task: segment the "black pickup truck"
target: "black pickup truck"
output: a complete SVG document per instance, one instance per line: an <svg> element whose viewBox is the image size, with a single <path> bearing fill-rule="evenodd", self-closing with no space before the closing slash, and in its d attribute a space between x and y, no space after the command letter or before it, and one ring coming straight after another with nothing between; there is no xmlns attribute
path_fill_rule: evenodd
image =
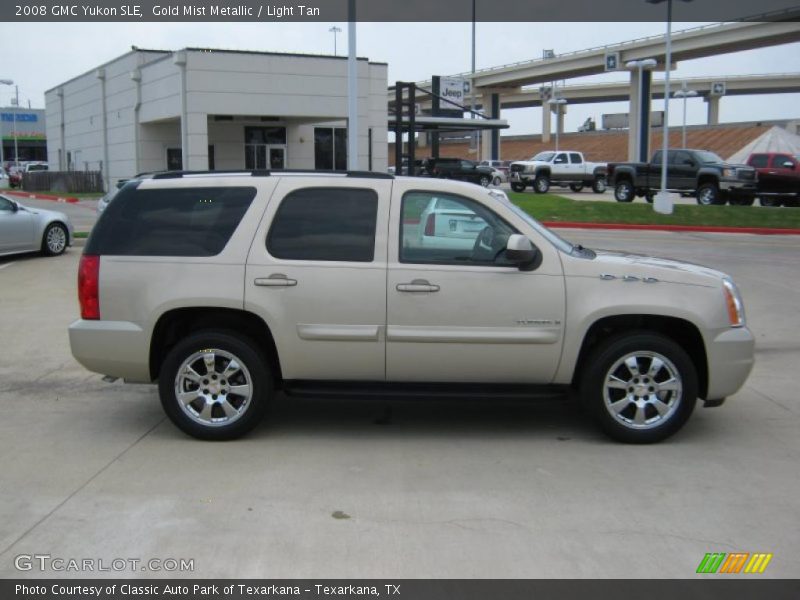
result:
<svg viewBox="0 0 800 600"><path fill-rule="evenodd" d="M460 180L478 184L486 187L493 183L496 176L494 167L479 165L477 162L466 159L456 158L441 158L437 159L432 158L425 160L425 170L427 175L434 177Z"/></svg>
<svg viewBox="0 0 800 600"><path fill-rule="evenodd" d="M695 196L699 205L716 205L728 203L738 205L752 205L757 192L756 188L757 176L755 169L749 166L729 164L712 152L703 150L683 149L668 150L667 187L669 191ZM656 192L660 189L662 166L662 151L656 151L650 163L608 163L608 181L614 190L616 200L620 202L630 202L636 197L644 197L648 202L652 202Z"/></svg>

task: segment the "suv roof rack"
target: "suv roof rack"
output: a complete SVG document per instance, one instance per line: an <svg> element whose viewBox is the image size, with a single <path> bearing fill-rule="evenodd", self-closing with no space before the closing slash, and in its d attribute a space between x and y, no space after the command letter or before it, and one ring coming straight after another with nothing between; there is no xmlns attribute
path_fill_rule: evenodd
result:
<svg viewBox="0 0 800 600"><path fill-rule="evenodd" d="M394 179L394 176L388 173L365 171L321 171L315 170L293 169L261 170L224 170L204 171L200 170L196 171L189 170L167 171L152 173L148 173L152 179L170 179L181 178L187 176L204 176L249 175L253 177L268 177L274 175L295 174L325 176L326 175L335 175L353 178L390 179Z"/></svg>

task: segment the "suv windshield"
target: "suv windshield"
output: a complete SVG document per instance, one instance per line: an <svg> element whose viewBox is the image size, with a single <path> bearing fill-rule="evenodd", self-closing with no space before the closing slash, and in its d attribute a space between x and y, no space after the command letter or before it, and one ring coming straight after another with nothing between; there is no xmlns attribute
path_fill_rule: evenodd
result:
<svg viewBox="0 0 800 600"><path fill-rule="evenodd" d="M714 153L709 151L696 151L695 154L700 161L705 164L721 164L725 162L723 159Z"/></svg>
<svg viewBox="0 0 800 600"><path fill-rule="evenodd" d="M529 160L533 161L537 161L548 162L552 159L555 154L554 152L541 152L534 156Z"/></svg>
<svg viewBox="0 0 800 600"><path fill-rule="evenodd" d="M488 192L490 196L506 206L548 240L558 249L568 254L572 253L575 247L569 242L560 237L544 226L518 206L512 202L504 192L500 190L492 190Z"/></svg>

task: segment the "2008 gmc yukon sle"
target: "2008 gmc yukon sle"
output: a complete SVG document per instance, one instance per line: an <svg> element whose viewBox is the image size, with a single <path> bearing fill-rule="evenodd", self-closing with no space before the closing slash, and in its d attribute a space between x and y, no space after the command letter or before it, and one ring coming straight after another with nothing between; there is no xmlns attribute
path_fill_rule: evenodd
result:
<svg viewBox="0 0 800 600"><path fill-rule="evenodd" d="M727 276L709 268L667 260L585 249L561 239L510 202L504 193L458 182L361 173L315 174L253 172L204 174L166 173L128 182L98 220L84 251L79 268L80 318L69 327L73 356L90 370L131 381L158 382L161 403L172 421L188 434L205 439L229 439L255 427L277 389L292 393L457 393L491 396L506 391L575 388L602 428L616 440L641 443L661 440L678 430L690 416L698 397L713 407L742 386L753 364L753 337L745 325L744 307L737 288Z"/></svg>

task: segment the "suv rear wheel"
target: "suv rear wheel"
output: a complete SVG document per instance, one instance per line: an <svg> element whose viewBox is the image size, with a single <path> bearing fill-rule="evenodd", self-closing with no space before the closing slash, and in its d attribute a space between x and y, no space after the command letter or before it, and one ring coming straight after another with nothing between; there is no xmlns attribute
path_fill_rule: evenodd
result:
<svg viewBox="0 0 800 600"><path fill-rule="evenodd" d="M515 192L522 192L526 189L526 184L521 182L512 182L511 185L511 189Z"/></svg>
<svg viewBox="0 0 800 600"><path fill-rule="evenodd" d="M226 440L236 438L246 433L261 421L273 389L272 380L265 358L254 343L231 332L220 330L207 330L192 335L182 340L169 351L162 365L159 380L159 392L162 405L167 415L178 428L196 438L208 440Z"/></svg>
<svg viewBox="0 0 800 600"><path fill-rule="evenodd" d="M640 331L620 335L603 342L586 362L587 367L580 381L581 397L605 433L615 440L630 443L653 443L667 438L682 427L693 411L697 396L697 375L691 359L683 349L670 339L655 333Z"/></svg>

